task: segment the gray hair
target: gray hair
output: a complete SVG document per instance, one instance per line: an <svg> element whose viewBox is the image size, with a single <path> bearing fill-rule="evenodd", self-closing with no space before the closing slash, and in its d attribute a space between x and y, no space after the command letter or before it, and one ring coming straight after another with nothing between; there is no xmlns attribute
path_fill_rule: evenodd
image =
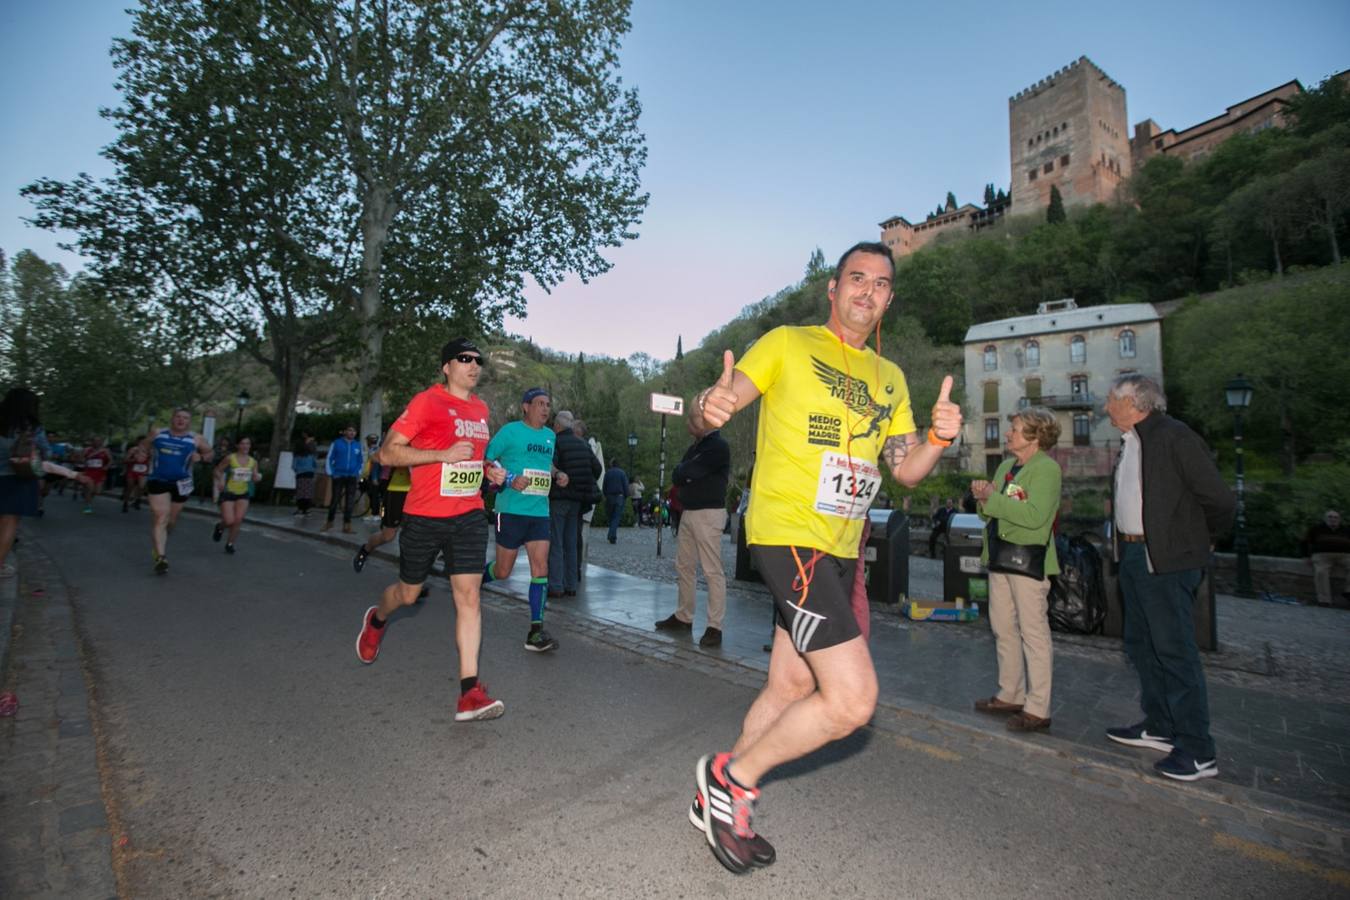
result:
<svg viewBox="0 0 1350 900"><path fill-rule="evenodd" d="M1137 411L1146 414L1156 410L1161 413L1166 412L1167 400L1162 388L1157 381L1147 376L1135 373L1118 376L1113 382L1109 391L1109 396L1124 398L1128 397Z"/></svg>
<svg viewBox="0 0 1350 900"><path fill-rule="evenodd" d="M560 410L555 415L555 428L562 429L571 429L574 423L575 418L572 412L567 410Z"/></svg>

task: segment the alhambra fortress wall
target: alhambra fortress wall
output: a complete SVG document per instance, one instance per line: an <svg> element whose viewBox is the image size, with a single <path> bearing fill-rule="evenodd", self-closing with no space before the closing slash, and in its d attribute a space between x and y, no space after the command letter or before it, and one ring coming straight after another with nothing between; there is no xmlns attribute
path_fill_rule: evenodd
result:
<svg viewBox="0 0 1350 900"><path fill-rule="evenodd" d="M915 223L898 214L879 222L882 240L898 258L914 252L944 233L978 231L1008 214L1021 215L1040 212L1048 206L1052 187L1057 187L1066 207L1116 201L1128 176L1153 155L1168 154L1191 160L1201 158L1231 136L1285 125L1284 106L1303 89L1296 79L1228 107L1224 113L1180 131L1162 128L1150 118L1137 124L1131 140L1125 89L1084 55L1072 62L1009 98L1010 198L982 207L971 204L952 205ZM1333 76L1350 81L1350 70Z"/></svg>

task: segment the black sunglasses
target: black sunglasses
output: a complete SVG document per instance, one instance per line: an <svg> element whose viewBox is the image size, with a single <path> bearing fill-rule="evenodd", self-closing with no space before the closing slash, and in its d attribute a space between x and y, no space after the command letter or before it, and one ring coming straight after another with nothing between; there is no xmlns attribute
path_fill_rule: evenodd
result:
<svg viewBox="0 0 1350 900"><path fill-rule="evenodd" d="M481 367L486 363L482 356L470 354L459 354L453 358L461 364L476 364Z"/></svg>

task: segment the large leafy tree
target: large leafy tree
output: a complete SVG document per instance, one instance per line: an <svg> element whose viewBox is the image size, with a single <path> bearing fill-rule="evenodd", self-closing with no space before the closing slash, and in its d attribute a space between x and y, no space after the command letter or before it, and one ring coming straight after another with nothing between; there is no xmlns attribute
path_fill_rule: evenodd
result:
<svg viewBox="0 0 1350 900"><path fill-rule="evenodd" d="M111 113L121 135L108 152L120 171L108 184L39 182L30 189L42 212L40 224L74 228L106 278L181 313L203 343L235 341L268 363L280 385L275 447L285 446L300 378L313 361L348 352L356 358L363 432L380 428L383 342L390 328L418 324L438 314L485 329L522 310L526 276L548 289L570 273L586 279L608 269L600 250L626 240L645 203L637 178L645 156L635 93L623 90L616 73L618 40L628 27L628 0L589 0L565 5L547 0L376 0L240 0L226 5L194 0L148 0L134 15L134 37L114 47L125 104Z"/></svg>

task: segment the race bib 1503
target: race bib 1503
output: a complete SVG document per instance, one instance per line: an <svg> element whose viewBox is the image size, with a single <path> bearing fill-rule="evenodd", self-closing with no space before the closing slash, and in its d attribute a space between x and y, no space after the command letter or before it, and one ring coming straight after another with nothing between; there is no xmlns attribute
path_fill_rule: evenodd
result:
<svg viewBox="0 0 1350 900"><path fill-rule="evenodd" d="M548 496L552 483L552 476L549 470L526 468L520 473L528 479L528 483L521 493L528 496Z"/></svg>

